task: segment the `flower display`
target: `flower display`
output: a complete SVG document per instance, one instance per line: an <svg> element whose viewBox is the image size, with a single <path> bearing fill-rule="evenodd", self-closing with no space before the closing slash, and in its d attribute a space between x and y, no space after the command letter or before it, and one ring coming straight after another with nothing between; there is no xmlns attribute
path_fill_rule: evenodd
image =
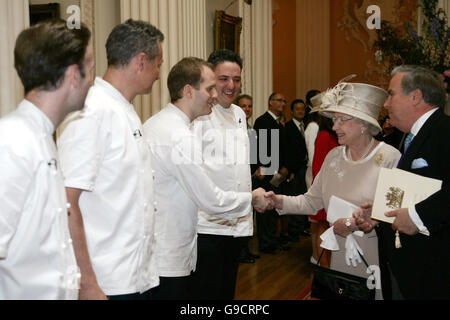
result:
<svg viewBox="0 0 450 320"><path fill-rule="evenodd" d="M399 65L406 64L423 65L439 73L444 82L447 92L450 93L450 29L448 25L448 18L444 10L438 7L438 0L423 0L420 5L423 13L423 20L420 34L416 31L412 23L408 22L404 24L404 28L394 28L388 21L382 21L381 25L381 29L377 30L377 40L374 44L375 56L375 61L380 64L384 65L386 73L390 73L393 68Z"/></svg>

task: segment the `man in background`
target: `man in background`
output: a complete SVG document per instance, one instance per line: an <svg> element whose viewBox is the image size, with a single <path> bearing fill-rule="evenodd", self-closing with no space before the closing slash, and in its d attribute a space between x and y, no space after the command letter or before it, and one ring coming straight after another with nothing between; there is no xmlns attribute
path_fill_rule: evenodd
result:
<svg viewBox="0 0 450 320"><path fill-rule="evenodd" d="M285 125L284 145L286 166L289 172L289 177L282 187L283 194L291 196L295 196L306 193L307 189L305 180L306 168L308 157L305 139L305 125L303 121L305 116L306 106L303 100L298 99L291 102L291 108L293 119ZM280 217L282 224L282 228L281 241L285 242L290 241L294 242L298 241L300 235L309 235L306 231L308 220L307 216L287 215Z"/></svg>
<svg viewBox="0 0 450 320"><path fill-rule="evenodd" d="M256 189L253 187L257 184L254 182L255 177L254 175L257 169L257 138L256 131L252 127L249 122L253 114L253 101L252 97L246 94L240 94L235 100L235 104L242 108L246 116L247 128L247 132L249 137L250 145L250 165L252 177L252 189ZM251 248L254 252L258 252L257 236L256 235L257 233L255 219L255 215L253 215L253 236L248 236L246 241L244 239L244 244L240 254L239 261L241 263L255 263L255 259L259 259L261 257L257 254L253 254L250 249Z"/></svg>
<svg viewBox="0 0 450 320"><path fill-rule="evenodd" d="M261 187L266 190L270 190L280 193L279 185L288 178L288 169L286 168L284 156L284 129L280 122L283 109L286 104L284 95L277 93L272 93L268 100L268 111L256 119L254 126L258 137L258 168L255 175L257 184L256 187ZM289 248L281 245L280 240L277 236L278 214L274 209L257 215L257 222L259 246L260 251L266 253L274 253L279 249L287 249Z"/></svg>

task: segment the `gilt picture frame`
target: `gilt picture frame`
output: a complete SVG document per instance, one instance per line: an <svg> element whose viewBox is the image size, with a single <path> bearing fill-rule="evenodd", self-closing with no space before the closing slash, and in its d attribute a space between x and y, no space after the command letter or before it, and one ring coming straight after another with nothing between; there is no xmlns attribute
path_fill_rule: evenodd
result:
<svg viewBox="0 0 450 320"><path fill-rule="evenodd" d="M216 11L215 36L215 50L224 48L232 51L240 55L240 37L242 30L242 17L235 17L227 14L223 11Z"/></svg>
<svg viewBox="0 0 450 320"><path fill-rule="evenodd" d="M29 6L30 20L30 26L31 26L41 21L47 20L50 19L59 18L60 16L60 4L58 3L48 3L50 4L31 5Z"/></svg>

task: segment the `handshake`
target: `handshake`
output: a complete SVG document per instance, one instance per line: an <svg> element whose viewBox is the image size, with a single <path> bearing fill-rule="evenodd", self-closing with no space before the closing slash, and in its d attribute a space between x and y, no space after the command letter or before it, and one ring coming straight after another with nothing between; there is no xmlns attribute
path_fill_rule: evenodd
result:
<svg viewBox="0 0 450 320"><path fill-rule="evenodd" d="M271 191L267 193L263 188L259 188L252 191L252 205L257 212L261 213L268 210L277 209L282 209L282 196L278 195Z"/></svg>

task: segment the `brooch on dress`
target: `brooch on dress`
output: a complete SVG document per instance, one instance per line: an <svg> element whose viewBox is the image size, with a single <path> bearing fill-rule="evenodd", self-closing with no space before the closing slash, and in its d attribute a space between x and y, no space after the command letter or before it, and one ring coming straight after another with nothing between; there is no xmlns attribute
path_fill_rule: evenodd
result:
<svg viewBox="0 0 450 320"><path fill-rule="evenodd" d="M384 153L380 152L378 153L377 153L375 157L375 161L377 162L380 167L383 161L383 154Z"/></svg>

